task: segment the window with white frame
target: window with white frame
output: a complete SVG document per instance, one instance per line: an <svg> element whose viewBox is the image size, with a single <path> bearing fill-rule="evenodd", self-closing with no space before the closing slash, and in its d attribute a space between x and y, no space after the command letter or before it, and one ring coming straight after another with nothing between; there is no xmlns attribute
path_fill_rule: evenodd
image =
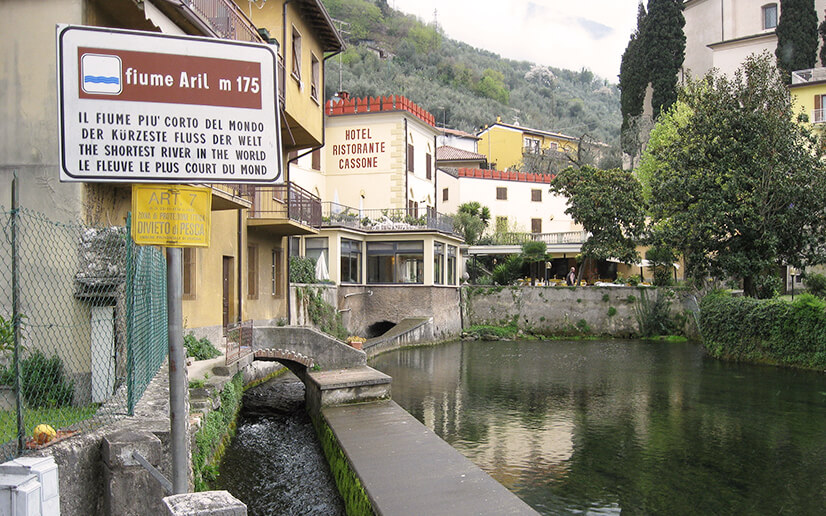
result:
<svg viewBox="0 0 826 516"><path fill-rule="evenodd" d="M311 98L317 102L319 102L320 78L320 63L318 58L313 54L311 54L311 75L310 94Z"/></svg>
<svg viewBox="0 0 826 516"><path fill-rule="evenodd" d="M814 97L814 108L811 119L812 123L822 123L826 122L826 95L820 94L816 94Z"/></svg>
<svg viewBox="0 0 826 516"><path fill-rule="evenodd" d="M764 30L773 29L777 28L778 18L778 7L776 3L767 4L762 7L762 11L763 27Z"/></svg>
<svg viewBox="0 0 826 516"><path fill-rule="evenodd" d="M291 71L292 75L296 80L301 81L301 35L294 26L292 29L292 66Z"/></svg>
<svg viewBox="0 0 826 516"><path fill-rule="evenodd" d="M540 152L540 140L535 138L524 137L524 148L525 152L537 154Z"/></svg>

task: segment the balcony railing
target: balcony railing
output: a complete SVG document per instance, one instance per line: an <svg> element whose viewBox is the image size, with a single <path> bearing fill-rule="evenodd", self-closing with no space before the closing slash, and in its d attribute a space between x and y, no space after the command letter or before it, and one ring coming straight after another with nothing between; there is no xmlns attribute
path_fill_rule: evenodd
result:
<svg viewBox="0 0 826 516"><path fill-rule="evenodd" d="M826 109L813 109L812 112L811 123L826 123Z"/></svg>
<svg viewBox="0 0 826 516"><path fill-rule="evenodd" d="M343 226L370 232L428 230L434 230L450 234L454 234L453 218L432 210L422 210L417 212L404 209L357 209L332 202L324 202L323 208L322 226Z"/></svg>
<svg viewBox="0 0 826 516"><path fill-rule="evenodd" d="M290 220L308 226L317 228L321 225L322 215L320 198L292 183L269 186L248 186L253 205L249 212L249 219Z"/></svg>
<svg viewBox="0 0 826 516"><path fill-rule="evenodd" d="M254 25L232 0L183 0L183 4L201 17L220 38L260 43L262 41Z"/></svg>
<svg viewBox="0 0 826 516"><path fill-rule="evenodd" d="M571 232L541 233L509 233L495 234L493 238L493 245L521 245L530 241L539 241L544 242L548 245L569 244L583 244L587 239L588 233L584 231L575 231Z"/></svg>

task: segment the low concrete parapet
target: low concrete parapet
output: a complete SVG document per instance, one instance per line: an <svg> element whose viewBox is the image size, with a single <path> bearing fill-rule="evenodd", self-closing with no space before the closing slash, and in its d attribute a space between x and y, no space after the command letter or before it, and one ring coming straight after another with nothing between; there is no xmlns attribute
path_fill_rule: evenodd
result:
<svg viewBox="0 0 826 516"><path fill-rule="evenodd" d="M247 516L247 510L246 505L226 491L211 491L196 493L181 494L169 496L162 500L167 512L158 514L166 514L170 516Z"/></svg>
<svg viewBox="0 0 826 516"><path fill-rule="evenodd" d="M267 327L253 327L253 350L272 349L288 350L312 359L315 365L322 370L327 370L358 367L366 365L366 356L363 351L355 349L340 341L326 334L308 327L278 326L271 326Z"/></svg>
<svg viewBox="0 0 826 516"><path fill-rule="evenodd" d="M161 500L165 494L159 482L132 456L135 451L147 460L153 467L158 468L161 462L162 448L160 438L147 431L120 430L104 436L101 450L104 466L104 515L139 516L147 514L159 514L164 509Z"/></svg>
<svg viewBox="0 0 826 516"><path fill-rule="evenodd" d="M308 412L313 417L319 413L322 408L330 406L354 403L361 403L389 399L391 395L391 377L367 366L330 371L322 371L308 372L303 380L305 385L305 399Z"/></svg>
<svg viewBox="0 0 826 516"><path fill-rule="evenodd" d="M424 343L432 343L434 340L434 332L433 317L416 317L405 319L381 336L367 340L364 344L364 350L371 357L379 353L417 344Z"/></svg>

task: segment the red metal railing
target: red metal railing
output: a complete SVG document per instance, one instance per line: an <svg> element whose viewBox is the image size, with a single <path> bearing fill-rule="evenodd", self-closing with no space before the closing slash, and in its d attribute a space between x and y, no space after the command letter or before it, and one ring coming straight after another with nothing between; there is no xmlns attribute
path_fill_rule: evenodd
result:
<svg viewBox="0 0 826 516"><path fill-rule="evenodd" d="M220 38L260 43L262 41L255 26L232 0L183 0L183 4L203 18Z"/></svg>
<svg viewBox="0 0 826 516"><path fill-rule="evenodd" d="M253 352L252 341L253 326L252 321L246 321L228 325L225 333L227 337L225 361L226 365L230 365Z"/></svg>

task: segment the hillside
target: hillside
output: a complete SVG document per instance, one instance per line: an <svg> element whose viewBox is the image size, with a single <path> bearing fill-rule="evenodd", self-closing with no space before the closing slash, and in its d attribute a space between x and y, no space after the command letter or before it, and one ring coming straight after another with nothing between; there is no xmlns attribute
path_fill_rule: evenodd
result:
<svg viewBox="0 0 826 516"><path fill-rule="evenodd" d="M338 89L341 62L341 87L355 97L403 94L432 113L440 125L473 132L501 118L503 122L579 136L586 135L612 145L617 144L620 125L619 92L616 85L595 77L584 62L580 72L535 65L526 61L511 60L446 37L438 27L390 8L385 0L323 0L332 17L349 24L343 26L348 47L344 53L326 61L326 94L329 99Z"/></svg>

